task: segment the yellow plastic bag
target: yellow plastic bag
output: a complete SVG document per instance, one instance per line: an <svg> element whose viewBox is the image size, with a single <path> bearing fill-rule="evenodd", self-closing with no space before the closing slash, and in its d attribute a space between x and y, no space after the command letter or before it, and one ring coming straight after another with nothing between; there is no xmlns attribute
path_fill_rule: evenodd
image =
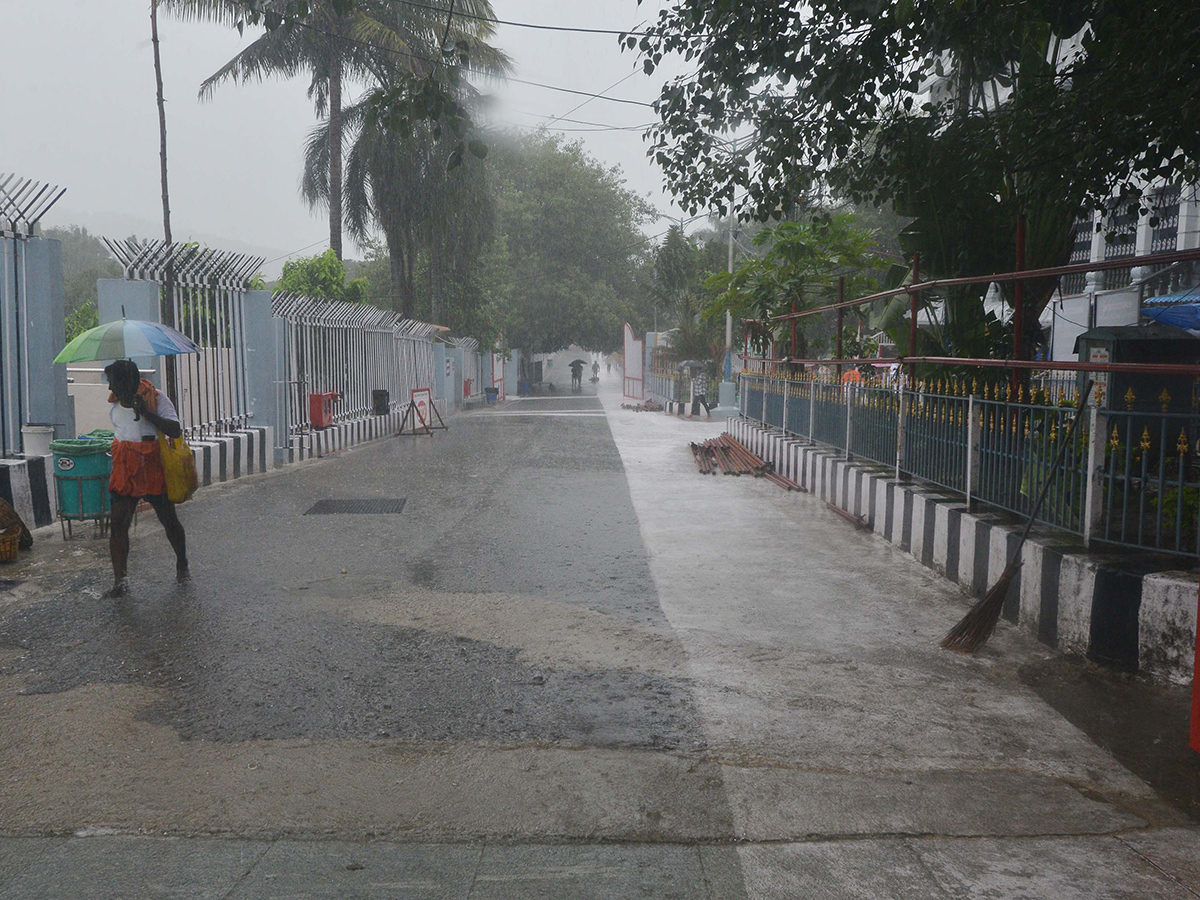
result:
<svg viewBox="0 0 1200 900"><path fill-rule="evenodd" d="M165 476L167 497L173 503L183 503L192 497L198 487L198 477L193 454L191 448L183 437L171 439L160 434L158 443Z"/></svg>

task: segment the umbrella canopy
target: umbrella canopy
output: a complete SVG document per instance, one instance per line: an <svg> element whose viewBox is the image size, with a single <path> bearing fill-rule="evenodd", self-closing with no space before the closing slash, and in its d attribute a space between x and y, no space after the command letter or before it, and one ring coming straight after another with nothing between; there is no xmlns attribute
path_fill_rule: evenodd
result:
<svg viewBox="0 0 1200 900"><path fill-rule="evenodd" d="M149 321L122 319L89 329L71 340L55 359L54 363L65 363L200 353L200 347L183 334L165 325Z"/></svg>
<svg viewBox="0 0 1200 900"><path fill-rule="evenodd" d="M582 366L587 364L587 361L577 358L567 365L574 366L578 365Z"/></svg>

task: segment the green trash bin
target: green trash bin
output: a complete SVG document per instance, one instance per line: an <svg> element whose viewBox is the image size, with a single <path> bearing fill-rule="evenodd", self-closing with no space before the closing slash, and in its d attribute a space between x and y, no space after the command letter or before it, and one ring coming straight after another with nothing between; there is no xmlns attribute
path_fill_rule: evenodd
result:
<svg viewBox="0 0 1200 900"><path fill-rule="evenodd" d="M112 469L109 440L64 439L51 441L59 518L64 522L94 520L103 523L110 515L110 498L108 484Z"/></svg>

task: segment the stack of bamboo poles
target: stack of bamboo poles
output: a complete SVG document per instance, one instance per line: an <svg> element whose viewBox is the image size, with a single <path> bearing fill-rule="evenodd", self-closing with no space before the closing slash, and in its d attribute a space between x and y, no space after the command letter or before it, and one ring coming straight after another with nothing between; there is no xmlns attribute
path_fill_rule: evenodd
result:
<svg viewBox="0 0 1200 900"><path fill-rule="evenodd" d="M776 484L790 491L799 491L804 490L799 484L774 471L771 465L752 453L742 444L727 433L701 444L692 442L690 446L700 473L715 475L719 470L721 474L738 476L746 474L756 477L764 477Z"/></svg>

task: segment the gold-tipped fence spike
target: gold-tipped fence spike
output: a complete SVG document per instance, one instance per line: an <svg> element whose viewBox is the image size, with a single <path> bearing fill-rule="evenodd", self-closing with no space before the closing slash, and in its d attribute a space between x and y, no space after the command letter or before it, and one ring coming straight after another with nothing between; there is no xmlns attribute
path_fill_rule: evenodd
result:
<svg viewBox="0 0 1200 900"><path fill-rule="evenodd" d="M1186 430L1181 428L1181 431L1177 443L1177 448L1178 452L1181 457L1186 455L1189 449L1189 442L1186 434Z"/></svg>
<svg viewBox="0 0 1200 900"><path fill-rule="evenodd" d="M1171 402L1171 397L1167 389L1165 387L1159 396L1159 400L1162 412L1168 412Z"/></svg>
<svg viewBox="0 0 1200 900"><path fill-rule="evenodd" d="M1143 452L1149 451L1151 444L1150 434L1147 426L1144 430L1143 435L1141 439L1140 446Z"/></svg>
<svg viewBox="0 0 1200 900"><path fill-rule="evenodd" d="M1049 436L1051 442L1056 442L1058 433L1057 421L1053 421L1051 425Z"/></svg>
<svg viewBox="0 0 1200 900"><path fill-rule="evenodd" d="M1011 416L1011 434L1016 435L1018 431L1018 422L1019 416L1018 411L1014 411Z"/></svg>
<svg viewBox="0 0 1200 900"><path fill-rule="evenodd" d="M1117 450L1120 444L1120 439L1117 425L1114 424L1109 442L1110 447L1113 451Z"/></svg>
<svg viewBox="0 0 1200 900"><path fill-rule="evenodd" d="M1136 394L1132 387L1129 387L1124 397L1125 406L1127 411L1131 411L1136 401Z"/></svg>
<svg viewBox="0 0 1200 900"><path fill-rule="evenodd" d="M972 394L979 394L978 377L972 377Z"/></svg>
<svg viewBox="0 0 1200 900"><path fill-rule="evenodd" d="M1005 402L1011 402L1013 394L1011 382L1006 386L1005 395Z"/></svg>
<svg viewBox="0 0 1200 900"><path fill-rule="evenodd" d="M1018 403L1025 403L1024 392L1024 388L1023 384L1018 386L1017 397Z"/></svg>
<svg viewBox="0 0 1200 900"><path fill-rule="evenodd" d="M1026 416L1024 427L1024 436L1027 440L1030 435L1030 417Z"/></svg>

